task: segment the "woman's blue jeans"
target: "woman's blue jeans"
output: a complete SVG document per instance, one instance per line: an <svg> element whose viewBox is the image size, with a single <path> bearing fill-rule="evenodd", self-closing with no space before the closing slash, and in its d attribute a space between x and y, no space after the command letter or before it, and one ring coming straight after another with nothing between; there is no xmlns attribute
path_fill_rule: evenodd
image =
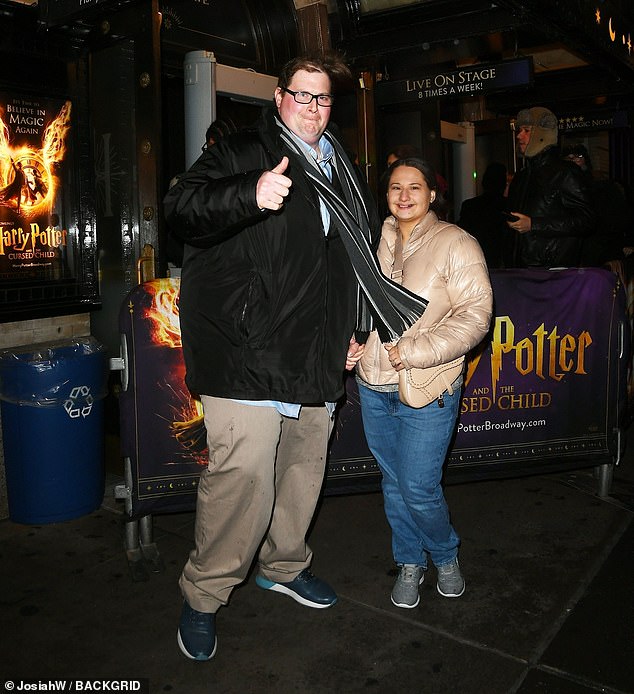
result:
<svg viewBox="0 0 634 694"><path fill-rule="evenodd" d="M457 419L461 396L461 388L454 390L454 395L444 394L444 408L434 402L419 410L400 403L398 392L381 392L372 390L359 384L359 390L364 430L369 447L381 470L385 512L392 531L392 550L396 564L413 564L427 568L427 554L437 567L450 562L456 557L460 540L451 524L448 509L441 484L442 470Z"/></svg>

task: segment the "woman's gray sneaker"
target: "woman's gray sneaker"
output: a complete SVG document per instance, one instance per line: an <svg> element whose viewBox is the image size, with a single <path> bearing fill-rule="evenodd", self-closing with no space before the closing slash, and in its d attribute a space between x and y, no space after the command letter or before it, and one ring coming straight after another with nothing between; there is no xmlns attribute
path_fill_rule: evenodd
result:
<svg viewBox="0 0 634 694"><path fill-rule="evenodd" d="M391 601L395 606L403 608L415 608L419 603L419 585L423 583L426 568L411 564L403 564L399 566L400 571L391 594Z"/></svg>
<svg viewBox="0 0 634 694"><path fill-rule="evenodd" d="M437 567L437 589L440 594L445 597L459 597L465 592L465 582L461 574L457 557L450 563Z"/></svg>

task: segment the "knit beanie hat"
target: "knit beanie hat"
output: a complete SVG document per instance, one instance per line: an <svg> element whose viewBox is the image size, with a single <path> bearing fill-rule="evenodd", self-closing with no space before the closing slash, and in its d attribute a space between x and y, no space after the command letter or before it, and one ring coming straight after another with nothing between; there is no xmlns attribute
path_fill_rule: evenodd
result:
<svg viewBox="0 0 634 694"><path fill-rule="evenodd" d="M530 140L523 156L529 158L534 156L549 146L557 144L558 132L558 121L556 116L549 110L543 107L533 107L528 109L524 109L519 112L516 121L516 127L527 126L531 126L531 131Z"/></svg>

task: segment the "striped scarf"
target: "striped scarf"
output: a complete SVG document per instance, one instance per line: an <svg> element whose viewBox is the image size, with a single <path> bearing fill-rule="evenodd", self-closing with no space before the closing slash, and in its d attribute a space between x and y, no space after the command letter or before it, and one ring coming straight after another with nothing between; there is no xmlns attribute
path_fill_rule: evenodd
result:
<svg viewBox="0 0 634 694"><path fill-rule="evenodd" d="M307 176L314 184L318 195L329 211L332 222L337 226L358 282L357 301L357 331L368 332L376 329L382 342L395 342L423 314L428 302L385 276L381 271L375 254L370 245L371 234L369 218L363 195L349 160L340 144L327 132L323 133L336 151L332 161L342 189L343 198L335 189L315 160L304 152L296 142L291 132L280 120L276 120L281 129L281 138L290 150L297 155Z"/></svg>

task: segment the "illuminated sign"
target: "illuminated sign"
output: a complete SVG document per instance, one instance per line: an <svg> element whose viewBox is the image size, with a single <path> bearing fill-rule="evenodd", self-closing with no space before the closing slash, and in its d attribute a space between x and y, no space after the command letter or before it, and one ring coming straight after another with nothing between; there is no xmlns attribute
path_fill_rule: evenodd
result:
<svg viewBox="0 0 634 694"><path fill-rule="evenodd" d="M410 78L405 80L376 82L376 100L379 105L436 99L461 98L480 95L512 87L532 85L533 75L532 61L527 58L493 64L469 66L458 70L448 71L440 71Z"/></svg>
<svg viewBox="0 0 634 694"><path fill-rule="evenodd" d="M622 46L623 54L630 58L632 57L632 42L630 29L624 25L624 21L617 15L608 13L608 7L605 8L606 12L602 14L602 10L598 6L594 12L594 16L595 22L602 32L600 36L605 42L606 38L606 29L607 31L607 37L610 43Z"/></svg>
<svg viewBox="0 0 634 694"><path fill-rule="evenodd" d="M86 15L88 12L98 6L118 6L122 3L118 3L113 0L43 0L40 4L40 13L42 18L49 27L60 25L73 18L79 18Z"/></svg>
<svg viewBox="0 0 634 694"><path fill-rule="evenodd" d="M9 280L30 278L47 279L59 279L67 275L66 260L68 248L68 231L59 227L62 220L60 173L68 155L67 139L71 124L71 102L0 94L0 279Z"/></svg>
<svg viewBox="0 0 634 694"><path fill-rule="evenodd" d="M571 132L581 130L601 130L615 128L628 127L629 123L628 113L624 111L609 112L568 114L559 117L559 122L558 127L560 131L567 132Z"/></svg>

